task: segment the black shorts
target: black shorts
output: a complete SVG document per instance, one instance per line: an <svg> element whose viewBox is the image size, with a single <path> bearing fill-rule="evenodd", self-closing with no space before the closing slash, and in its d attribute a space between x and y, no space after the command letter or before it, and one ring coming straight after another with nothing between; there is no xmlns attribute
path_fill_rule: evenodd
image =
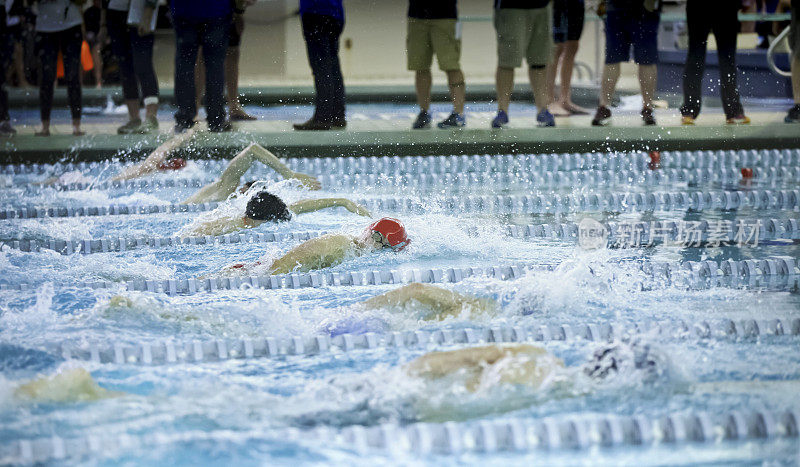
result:
<svg viewBox="0 0 800 467"><path fill-rule="evenodd" d="M562 43L568 41L576 41L580 39L583 30L585 11L584 0L554 0L553 5L553 35L555 43Z"/></svg>
<svg viewBox="0 0 800 467"><path fill-rule="evenodd" d="M228 47L239 47L241 43L242 36L237 30L233 22L232 21L229 30L229 42Z"/></svg>

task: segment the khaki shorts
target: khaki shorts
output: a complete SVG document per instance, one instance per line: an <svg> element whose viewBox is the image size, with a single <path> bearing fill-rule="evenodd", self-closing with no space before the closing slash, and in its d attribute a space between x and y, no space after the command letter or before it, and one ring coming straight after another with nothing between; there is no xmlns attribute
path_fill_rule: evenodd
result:
<svg viewBox="0 0 800 467"><path fill-rule="evenodd" d="M436 54L440 70L445 71L460 70L460 64L461 42L458 21L454 19L426 19L408 18L407 31L407 51L408 69L414 71L429 70L432 64L433 53Z"/></svg>
<svg viewBox="0 0 800 467"><path fill-rule="evenodd" d="M788 39L792 52L792 57L797 60L800 60L800 10L800 1L793 0L791 3L792 8L791 15L791 23L790 28L791 28Z"/></svg>
<svg viewBox="0 0 800 467"><path fill-rule="evenodd" d="M521 65L523 56L525 57L529 66L546 66L552 58L553 41L552 28L552 2L546 7L531 9L495 9L494 21L497 37L498 66L504 68L515 68Z"/></svg>

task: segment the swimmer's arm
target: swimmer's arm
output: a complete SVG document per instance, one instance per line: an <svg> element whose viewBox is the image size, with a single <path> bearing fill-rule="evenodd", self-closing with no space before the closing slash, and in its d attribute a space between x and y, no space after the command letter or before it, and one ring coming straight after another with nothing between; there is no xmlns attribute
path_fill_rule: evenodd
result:
<svg viewBox="0 0 800 467"><path fill-rule="evenodd" d="M408 373L414 376L422 376L434 378L441 377L459 370L474 370L479 369L483 366L494 363L504 355L503 350L494 344L489 346L467 348L451 351L428 353L410 362L405 368Z"/></svg>
<svg viewBox="0 0 800 467"><path fill-rule="evenodd" d="M254 143L249 146L243 152L247 151L255 158L280 174L284 179L295 178L301 182L301 184L312 190L319 190L321 186L320 182L312 176L298 172L293 171L276 157L273 153L258 144Z"/></svg>
<svg viewBox="0 0 800 467"><path fill-rule="evenodd" d="M440 320L448 316L454 316L460 314L465 307L472 307L474 311L492 311L496 305L494 301L489 299L482 299L462 294L431 285L416 283L412 283L400 288L372 298L362 303L367 309L376 309L404 305L410 301L416 301L425 306L430 307L433 311L427 318Z"/></svg>
<svg viewBox="0 0 800 467"><path fill-rule="evenodd" d="M184 204L195 204L205 202L210 200L217 201L224 200L234 192L238 187L242 176L250 169L259 150L264 148L255 143L253 143L238 153L228 164L219 179L207 185L181 203ZM273 157L279 164L283 165L274 156Z"/></svg>
<svg viewBox="0 0 800 467"><path fill-rule="evenodd" d="M269 274L284 274L296 271L302 272L324 268L341 263L345 257L354 247L353 238L346 235L327 235L304 242L273 262L269 270Z"/></svg>
<svg viewBox="0 0 800 467"><path fill-rule="evenodd" d="M241 218L230 219L230 216L206 220L201 222L197 225L186 229L180 233L181 238L210 235L214 237L241 230L247 227Z"/></svg>
<svg viewBox="0 0 800 467"><path fill-rule="evenodd" d="M365 207L345 198L324 198L322 199L311 199L301 200L290 205L289 208L294 214L300 214L314 212L324 209L336 207L343 207L354 213L362 216L371 217L370 213Z"/></svg>
<svg viewBox="0 0 800 467"><path fill-rule="evenodd" d="M129 167L119 174L110 180L117 181L126 180L143 176L158 170L159 165L164 162L171 152L183 145L187 141L194 136L197 130L196 128L190 128L184 132L174 136L169 139L156 148L142 163Z"/></svg>

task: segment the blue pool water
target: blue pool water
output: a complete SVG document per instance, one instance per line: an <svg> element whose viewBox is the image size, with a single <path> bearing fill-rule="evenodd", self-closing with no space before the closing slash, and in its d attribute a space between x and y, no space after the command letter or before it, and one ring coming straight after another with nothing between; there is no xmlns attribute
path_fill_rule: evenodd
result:
<svg viewBox="0 0 800 467"><path fill-rule="evenodd" d="M800 150L661 153L661 167L651 171L646 153L314 159L289 159L291 168L321 177L323 190L311 193L256 166L243 179L261 179L288 202L310 197L342 196L363 202L375 215L402 218L413 241L405 251L358 257L317 274L298 274L246 283L216 280L217 271L234 262L274 259L306 238L325 232L358 233L371 221L340 208L298 216L289 223L262 225L245 234L212 239L172 240L197 217L244 210L244 198L182 211L174 206L222 172L221 161L193 161L186 170L119 185L104 183L120 164L0 167L0 458L0 463L197 464L400 463L573 464L797 463L800 383L800 226ZM546 388L486 381L474 392L455 380L429 381L407 375L403 365L428 352L521 341L541 346L565 364ZM642 242L617 249L621 233L615 229L606 249L588 250L579 247L578 226L587 217L611 226L658 222L760 225L759 242L717 247ZM417 308L364 311L358 303L414 280L499 302L497 313L469 314L429 322ZM599 382L585 377L581 366L608 341L647 343L659 358L657 378L622 366L617 376ZM44 395L26 398L19 389L32 380L59 376ZM110 397L94 397L79 369L85 371ZM149 209L143 214L109 214L115 205ZM68 172L77 172L48 188L33 183ZM740 168L754 168L755 178L742 180Z"/></svg>

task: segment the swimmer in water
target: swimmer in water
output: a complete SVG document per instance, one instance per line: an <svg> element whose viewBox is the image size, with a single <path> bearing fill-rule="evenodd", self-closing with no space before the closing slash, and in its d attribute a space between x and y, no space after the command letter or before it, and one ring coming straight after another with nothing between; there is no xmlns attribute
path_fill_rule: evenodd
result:
<svg viewBox="0 0 800 467"><path fill-rule="evenodd" d="M84 402L120 396L122 393L106 390L96 383L89 372L81 368L74 368L61 371L50 377L40 377L17 387L14 393L16 397L25 400L37 402L52 402L59 403Z"/></svg>
<svg viewBox="0 0 800 467"><path fill-rule="evenodd" d="M471 392L496 384L511 384L528 386L538 390L565 368L563 362L540 347L528 344L505 344L475 347L425 354L404 366L405 372L411 376L432 380L447 378L456 378ZM591 359L580 367L581 372L594 381L602 381L625 371L635 371L644 383L652 384L668 376L668 362L665 356L648 344L635 340L631 342L620 342L606 345L595 351Z"/></svg>
<svg viewBox="0 0 800 467"><path fill-rule="evenodd" d="M459 316L466 311L473 317L487 313L492 314L497 311L497 304L494 300L487 298L480 298L463 294L432 285L419 283L411 283L397 289L371 298L361 303L362 307L368 310L377 309L389 309L402 310L410 307L418 311L424 311L423 319L440 321L446 318Z"/></svg>
<svg viewBox="0 0 800 467"><path fill-rule="evenodd" d="M243 215L218 215L218 211L214 211L183 228L179 235L183 237L211 235L217 236L245 229L254 228L267 221L288 221L295 215L313 212L328 208L343 207L356 214L367 217L371 216L370 212L364 207L350 200L343 198L328 198L300 200L287 206L279 197L265 190L261 190L253 195L248 202ZM254 182L249 182L240 189L240 193L246 192Z"/></svg>
<svg viewBox="0 0 800 467"><path fill-rule="evenodd" d="M399 220L392 218L383 218L367 226L359 237L342 234L332 234L326 235L306 241L272 262L266 272L271 275L298 272L306 272L334 266L343 262L347 259L383 250L389 250L398 252L404 249L410 242L404 226ZM260 262L247 264L239 263L223 268L221 273L249 275L253 269L264 264Z"/></svg>

